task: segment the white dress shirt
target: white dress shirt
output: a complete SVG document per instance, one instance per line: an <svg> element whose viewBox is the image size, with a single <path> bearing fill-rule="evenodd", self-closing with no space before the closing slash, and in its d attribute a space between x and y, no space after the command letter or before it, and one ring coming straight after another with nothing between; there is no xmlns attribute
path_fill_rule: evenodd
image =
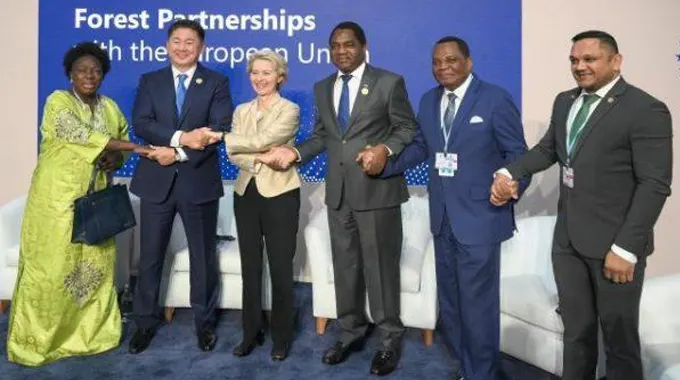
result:
<svg viewBox="0 0 680 380"><path fill-rule="evenodd" d="M188 90L190 84L196 70L197 66L194 66L188 70L184 72L181 71L172 65L171 67L173 75L174 89L176 90L178 86L179 79L179 75L182 74L188 75L187 76L184 81L184 87ZM170 146L176 149L178 157L178 162L183 162L188 161L188 157L184 151L181 147L180 140L183 131L176 131L173 135L170 141Z"/></svg>
<svg viewBox="0 0 680 380"><path fill-rule="evenodd" d="M359 89L360 84L367 64L364 62L350 74L352 76L348 82L349 94L349 113L351 114ZM338 71L336 80L334 84L333 95L334 106L336 115L337 115L343 85L342 72Z"/></svg>
<svg viewBox="0 0 680 380"><path fill-rule="evenodd" d="M443 132L444 128L444 119L446 111L448 107L449 101L448 95L451 93L455 93L454 110L454 115L456 114L461 104L466 92L470 85L473 78L473 74L469 74L465 81L454 90L452 91L445 88L440 101L440 125Z"/></svg>

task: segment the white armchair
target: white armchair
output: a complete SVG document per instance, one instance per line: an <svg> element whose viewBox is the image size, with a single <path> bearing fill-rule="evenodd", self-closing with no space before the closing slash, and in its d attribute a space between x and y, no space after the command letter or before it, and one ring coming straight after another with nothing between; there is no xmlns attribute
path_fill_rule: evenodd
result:
<svg viewBox="0 0 680 380"><path fill-rule="evenodd" d="M236 224L233 213L233 186L225 186L225 196L219 199L219 205L217 235L232 235L236 240L218 242L217 253L219 257L220 281L220 298L218 302L218 308L225 309L242 309L242 284L240 256ZM165 267L159 302L165 309L165 320L171 322L175 308L190 308L190 280L189 275L190 263L186 237L181 219L178 215L175 219L167 251ZM262 304L263 310L271 310L272 299L271 284L268 262L265 249L263 261L262 283Z"/></svg>
<svg viewBox="0 0 680 380"><path fill-rule="evenodd" d="M27 196L23 195L0 207L0 312L4 312L13 296L17 276L19 257L21 228ZM115 283L120 290L127 281L129 257L133 251L134 229L129 229L116 236L117 256L115 275ZM139 200L135 197L131 197L133 208L138 208Z"/></svg>
<svg viewBox="0 0 680 380"><path fill-rule="evenodd" d="M14 290L17 275L19 256L21 226L23 218L23 214L27 197L25 195L11 201L0 208L0 312L4 312L12 298Z"/></svg>
<svg viewBox="0 0 680 380"><path fill-rule="evenodd" d="M429 227L428 208L428 200L424 197L412 196L408 202L402 205L403 237L403 245L401 259L401 319L403 324L408 327L423 329L423 339L426 345L431 345L438 314L437 294L434 255L434 247ZM316 329L318 334L323 334L329 318L337 318L335 290L330 238L326 209L325 205L312 219L304 230L304 234L310 266L313 286L313 313L316 319ZM366 301L366 311L369 318L371 317L369 303Z"/></svg>
<svg viewBox="0 0 680 380"><path fill-rule="evenodd" d="M556 220L556 216L535 216L517 220L517 230L514 237L504 242L501 247L501 351L561 377L563 369L563 324L560 316L556 311L558 307L558 297L552 267L551 254L554 228ZM600 360L598 366L598 378L604 375L604 356L600 345Z"/></svg>
<svg viewBox="0 0 680 380"><path fill-rule="evenodd" d="M672 275L646 279L643 286L640 310L640 339L645 380L680 380L680 272Z"/></svg>

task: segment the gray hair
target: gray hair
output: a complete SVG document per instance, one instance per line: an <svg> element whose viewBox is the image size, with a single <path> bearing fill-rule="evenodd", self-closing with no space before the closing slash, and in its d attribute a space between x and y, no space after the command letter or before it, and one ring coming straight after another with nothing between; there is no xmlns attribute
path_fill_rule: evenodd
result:
<svg viewBox="0 0 680 380"><path fill-rule="evenodd" d="M288 77L288 68L286 60L279 54L275 52L270 49L265 49L260 50L256 51L248 58L247 67L247 72L250 74L252 71L254 62L257 60L262 60L271 62L274 65L276 73L282 78L282 82L277 84L277 89L281 87L286 81Z"/></svg>

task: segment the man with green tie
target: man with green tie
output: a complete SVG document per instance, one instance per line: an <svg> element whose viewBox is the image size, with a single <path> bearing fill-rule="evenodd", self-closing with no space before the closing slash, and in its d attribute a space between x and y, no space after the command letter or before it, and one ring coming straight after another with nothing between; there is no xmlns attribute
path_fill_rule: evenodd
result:
<svg viewBox="0 0 680 380"><path fill-rule="evenodd" d="M559 94L555 99L549 129L538 144L518 160L497 172L491 194L491 202L501 206L516 194L517 180L546 169L556 162L561 166L561 181L557 220L554 233L552 259L564 329L563 380L594 379L597 361L598 319L602 329L607 356L607 378L621 380L643 379L638 329L639 307L646 260L653 250L653 227L670 192L672 172L672 125L669 111L664 103L624 81L620 74L622 60L615 38L603 31L587 31L574 36L570 57L571 69L578 87Z"/></svg>

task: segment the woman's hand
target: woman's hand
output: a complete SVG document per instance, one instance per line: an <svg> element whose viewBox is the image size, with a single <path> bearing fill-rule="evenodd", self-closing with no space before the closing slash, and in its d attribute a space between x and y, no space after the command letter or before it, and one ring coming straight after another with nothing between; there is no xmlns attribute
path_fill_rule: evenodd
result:
<svg viewBox="0 0 680 380"><path fill-rule="evenodd" d="M148 156L153 150L151 147L147 146L142 146L140 145L134 149L134 152L139 154L140 156L144 157L148 157Z"/></svg>
<svg viewBox="0 0 680 380"><path fill-rule="evenodd" d="M110 172L118 169L122 166L123 162L123 154L119 151L105 151L100 157L97 162L97 165L101 171L102 170L106 172Z"/></svg>

